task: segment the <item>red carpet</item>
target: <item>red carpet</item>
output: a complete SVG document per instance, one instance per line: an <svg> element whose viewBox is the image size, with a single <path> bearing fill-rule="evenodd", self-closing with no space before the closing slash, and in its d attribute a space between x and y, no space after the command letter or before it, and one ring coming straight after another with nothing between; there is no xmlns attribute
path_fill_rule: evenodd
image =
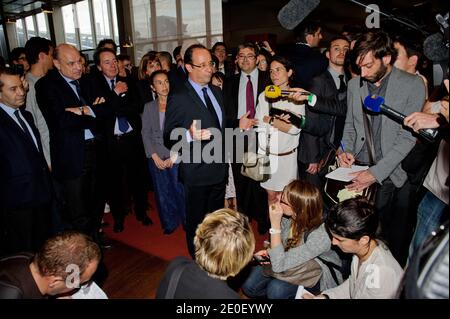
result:
<svg viewBox="0 0 450 319"><path fill-rule="evenodd" d="M121 233L114 233L112 229L113 223L112 214L104 214L104 221L110 224L104 228L106 235L111 239L116 240L140 250L151 255L156 256L165 260L169 261L178 256L189 256L186 243L185 233L181 225L170 235L163 234L158 214L156 210L156 204L154 198L153 193L149 193L149 198L152 208L149 215L155 224L148 226L144 226L135 219L134 215L128 215L125 221L125 230ZM257 250L262 248L264 240L268 238L267 235L260 235L257 231L257 225L253 220L252 225L255 234Z"/></svg>

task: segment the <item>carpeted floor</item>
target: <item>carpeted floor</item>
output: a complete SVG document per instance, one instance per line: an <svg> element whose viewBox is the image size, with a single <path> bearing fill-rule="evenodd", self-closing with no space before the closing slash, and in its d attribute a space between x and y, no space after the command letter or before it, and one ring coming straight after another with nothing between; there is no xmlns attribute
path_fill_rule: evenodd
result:
<svg viewBox="0 0 450 319"><path fill-rule="evenodd" d="M186 243L185 233L181 225L170 235L163 234L158 215L154 198L153 193L149 193L149 199L152 208L149 215L155 224L148 226L144 226L135 219L134 215L128 215L125 221L125 230L120 233L114 233L112 229L113 225L113 219L111 214L104 214L104 221L110 224L103 229L109 238L119 241L151 255L169 261L178 256L189 256ZM257 251L262 248L264 240L268 238L268 235L260 235L257 231L257 224L252 220L252 226L255 235Z"/></svg>

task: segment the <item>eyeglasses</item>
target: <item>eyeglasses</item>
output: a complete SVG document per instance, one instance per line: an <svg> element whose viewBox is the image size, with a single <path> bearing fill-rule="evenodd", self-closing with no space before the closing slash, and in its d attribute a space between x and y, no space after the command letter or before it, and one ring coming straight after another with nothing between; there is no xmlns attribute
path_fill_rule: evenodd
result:
<svg viewBox="0 0 450 319"><path fill-rule="evenodd" d="M209 67L214 68L216 66L215 62L211 61L207 63L203 63L199 65L198 65L191 63L192 66L195 67L202 69L205 69Z"/></svg>
<svg viewBox="0 0 450 319"><path fill-rule="evenodd" d="M256 59L256 56L254 55L250 55L246 56L242 55L238 55L238 59L241 60L248 60L250 61Z"/></svg>

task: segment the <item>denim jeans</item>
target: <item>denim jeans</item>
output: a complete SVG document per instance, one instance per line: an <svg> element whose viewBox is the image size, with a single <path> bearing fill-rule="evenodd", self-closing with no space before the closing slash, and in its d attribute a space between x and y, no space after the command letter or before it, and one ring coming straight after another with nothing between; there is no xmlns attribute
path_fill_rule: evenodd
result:
<svg viewBox="0 0 450 319"><path fill-rule="evenodd" d="M242 289L245 295L251 298L258 298L279 299L294 299L298 288L298 286L293 284L270 277L264 276L262 267L258 265L258 266L253 267L249 276L242 286Z"/></svg>
<svg viewBox="0 0 450 319"><path fill-rule="evenodd" d="M417 212L417 222L414 235L411 242L409 249L409 258L411 258L413 254L421 245L430 234L439 227L441 222L443 213L446 206L447 205L443 202L432 193L428 191L420 203Z"/></svg>

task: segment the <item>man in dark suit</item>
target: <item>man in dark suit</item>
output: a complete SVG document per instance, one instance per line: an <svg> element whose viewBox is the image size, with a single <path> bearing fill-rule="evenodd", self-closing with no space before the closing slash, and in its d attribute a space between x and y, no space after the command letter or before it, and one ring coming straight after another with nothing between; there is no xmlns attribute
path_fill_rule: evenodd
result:
<svg viewBox="0 0 450 319"><path fill-rule="evenodd" d="M319 165L320 161L326 160L331 151L333 155L328 157L328 165L334 159L334 152L339 148L343 132L346 112L346 85L347 81L344 71L344 63L346 54L349 49L349 41L344 37L335 37L330 42L326 55L329 61L328 69L320 75L313 79L310 91L316 95L316 103L309 103L306 116L308 124L302 132L300 139L299 164L299 173L300 177L309 181L322 189L324 182L324 177L327 172L327 164L323 165ZM316 128L309 128L310 124Z"/></svg>
<svg viewBox="0 0 450 319"><path fill-rule="evenodd" d="M182 159L179 168L179 175L185 189L186 203L186 235L189 252L193 258L195 254L193 242L197 225L201 223L206 214L224 206L225 190L228 174L227 165L222 155L217 159L213 158L223 149L225 128L238 120L230 120L227 124L221 93L218 88L209 85L213 71L213 64L210 52L204 46L197 44L189 47L184 56L184 63L189 76L183 86L169 96L164 127L164 141L167 148L171 149L175 144L183 146ZM245 115L239 121L241 129L248 129L256 122ZM198 155L203 155L205 148L209 149L211 146L216 147L207 153L214 159L203 157ZM170 136L178 129L181 134L177 137ZM198 154L199 150L203 154Z"/></svg>
<svg viewBox="0 0 450 319"><path fill-rule="evenodd" d="M141 120L139 114L139 105L136 96L134 87L127 78L118 76L118 64L115 52L108 48L100 48L94 55L94 61L99 71L86 80L86 89L88 100L93 101L99 97L105 98L105 102L102 106L107 112L105 116L99 119L101 124L100 129L104 138L106 155L101 162L102 179L107 182L104 186L108 191L108 198L114 220L113 232L120 232L124 230L124 220L128 210L128 198L133 198L135 216L144 225L149 226L152 222L147 215L146 211L148 206L146 185L148 177L145 155L141 135Z"/></svg>
<svg viewBox="0 0 450 319"><path fill-rule="evenodd" d="M53 62L56 68L48 73L35 84L36 100L49 128L50 136L50 147L52 167L52 173L60 185L63 196L63 220L67 223L69 228L95 236L99 228L103 211L99 198L97 183L97 148L95 136L96 132L96 116L100 116L102 111L101 105L88 105L79 81L82 74L82 64L79 52L75 47L67 44L60 44L55 50Z"/></svg>
<svg viewBox="0 0 450 319"><path fill-rule="evenodd" d="M227 59L227 48L224 42L216 42L213 46L211 50L212 54L214 55L218 58L219 62L216 66L217 71L223 73L226 77L230 77L234 75L234 70L232 65L229 60L228 62Z"/></svg>
<svg viewBox="0 0 450 319"><path fill-rule="evenodd" d="M315 21L310 21L299 27L300 33L299 35L300 41L296 43L293 51L291 54L290 59L294 64L295 68L294 79L294 84L302 88L309 89L312 79L326 70L328 63L327 59L322 55L318 49L322 37L323 39L321 26Z"/></svg>
<svg viewBox="0 0 450 319"><path fill-rule="evenodd" d="M226 80L224 84L224 95L227 118L234 119L238 119L249 110L255 110L257 106L260 93L264 91L265 87L269 81L267 73L260 71L257 67L258 60L257 59L259 51L257 46L251 43L247 43L239 46L237 55L239 68L241 72ZM242 154L235 154L235 158L232 161L232 168L236 192L237 206L239 211L258 221L258 229L260 233L265 233L269 229L267 198L267 192L261 187L260 183L242 175L241 173L242 161ZM252 132L249 137L251 143L256 144L256 133ZM237 136L236 139L244 140L244 136Z"/></svg>
<svg viewBox="0 0 450 319"><path fill-rule="evenodd" d="M19 108L25 104L26 92L20 77L8 69L0 70L0 255L16 253L22 251L36 251L50 235L51 221L50 215L51 183L47 164L44 157L39 133L34 124L32 114Z"/></svg>

